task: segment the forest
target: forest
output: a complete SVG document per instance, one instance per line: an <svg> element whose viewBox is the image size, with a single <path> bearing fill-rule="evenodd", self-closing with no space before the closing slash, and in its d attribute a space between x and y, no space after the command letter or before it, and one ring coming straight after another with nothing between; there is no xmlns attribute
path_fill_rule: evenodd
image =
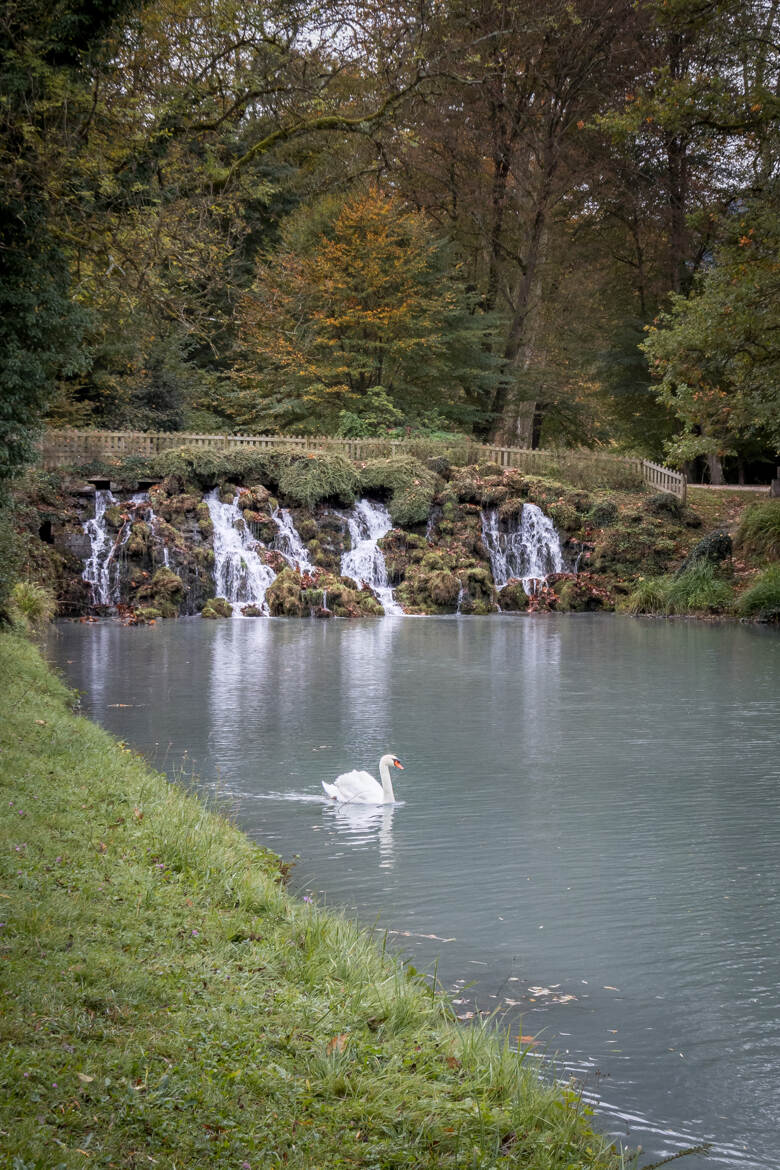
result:
<svg viewBox="0 0 780 1170"><path fill-rule="evenodd" d="M0 38L0 485L28 462L40 427L383 436L468 434L508 445L606 448L662 461L714 482L770 479L780 444L778 119L780 72L778 0L273 0L56 0L7 0Z"/></svg>

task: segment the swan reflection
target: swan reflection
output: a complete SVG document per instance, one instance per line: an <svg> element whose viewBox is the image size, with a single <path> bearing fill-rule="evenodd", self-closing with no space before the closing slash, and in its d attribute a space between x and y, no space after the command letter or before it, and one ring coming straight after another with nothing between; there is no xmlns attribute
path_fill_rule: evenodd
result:
<svg viewBox="0 0 780 1170"><path fill-rule="evenodd" d="M396 806L388 805L365 805L344 803L325 806L324 815L330 818L337 832L347 837L356 845L376 841L379 847L380 868L392 868L394 861L393 834L393 819Z"/></svg>

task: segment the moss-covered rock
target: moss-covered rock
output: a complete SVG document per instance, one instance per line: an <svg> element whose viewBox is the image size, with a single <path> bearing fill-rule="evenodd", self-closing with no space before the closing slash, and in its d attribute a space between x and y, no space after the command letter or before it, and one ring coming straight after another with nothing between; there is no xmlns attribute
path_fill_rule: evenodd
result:
<svg viewBox="0 0 780 1170"><path fill-rule="evenodd" d="M211 620L222 618L228 618L232 615L233 609L232 605L225 599L220 597L216 597L208 600L201 611L201 617Z"/></svg>
<svg viewBox="0 0 780 1170"><path fill-rule="evenodd" d="M517 581L510 581L498 594L497 603L502 611L513 612L519 612L527 609L529 605L529 598L521 582Z"/></svg>
<svg viewBox="0 0 780 1170"><path fill-rule="evenodd" d="M178 616L185 592L185 588L180 576L167 567L162 567L155 572L150 580L145 580L136 590L135 599L136 603L145 603L160 611L161 615L166 618Z"/></svg>
<svg viewBox="0 0 780 1170"><path fill-rule="evenodd" d="M604 587L604 583L588 574L581 574L575 577L571 576L552 578L550 583L556 596L555 608L563 612L590 612L614 608L614 601L608 589Z"/></svg>
<svg viewBox="0 0 780 1170"><path fill-rule="evenodd" d="M137 624L148 624L162 618L162 612L158 609L154 607L143 607L137 607L134 611L134 617Z"/></svg>
<svg viewBox="0 0 780 1170"><path fill-rule="evenodd" d="M360 470L360 488L363 493L378 495L388 500L388 509L395 526L411 526L426 523L435 497L443 484L439 476L421 461L406 454L383 459L370 460Z"/></svg>
<svg viewBox="0 0 780 1170"><path fill-rule="evenodd" d="M125 547L125 551L127 556L133 559L142 559L148 554L149 542L151 535L151 530L148 524L144 521L137 521L131 524L130 536Z"/></svg>
<svg viewBox="0 0 780 1170"><path fill-rule="evenodd" d="M299 617L308 612L308 608L303 601L302 594L301 576L287 565L276 577L266 592L266 603L272 616Z"/></svg>
<svg viewBox="0 0 780 1170"><path fill-rule="evenodd" d="M241 607L241 612L244 617L259 617L263 616L263 611L260 607L250 604L245 606Z"/></svg>
<svg viewBox="0 0 780 1170"><path fill-rule="evenodd" d="M642 509L646 514L672 520L680 523L683 516L684 506L679 498L672 493L664 492L659 492L651 495L643 502Z"/></svg>
<svg viewBox="0 0 780 1170"><path fill-rule="evenodd" d="M612 496L604 496L597 499L585 517L585 521L588 526L598 528L606 528L617 522L619 515L619 506Z"/></svg>

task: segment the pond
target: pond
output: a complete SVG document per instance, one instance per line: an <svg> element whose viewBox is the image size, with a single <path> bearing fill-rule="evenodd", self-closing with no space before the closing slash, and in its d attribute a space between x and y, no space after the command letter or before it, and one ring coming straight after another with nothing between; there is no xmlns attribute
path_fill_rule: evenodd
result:
<svg viewBox="0 0 780 1170"><path fill-rule="evenodd" d="M776 1167L780 1112L780 755L778 751L780 638L762 629L593 615L532 617L367 619L360 622L287 620L177 621L144 628L63 623L50 641L50 655L83 695L84 710L175 778L192 776L230 805L244 830L286 857L299 856L292 882L324 903L346 908L380 932L419 969L436 970L464 1019L489 1012L533 1058L555 1058L559 1075L577 1077L598 1108L600 1128L658 1158L706 1140L716 1145L709 1158L686 1157L689 1170L720 1164ZM406 767L394 775L397 805L385 808L334 807L324 801L320 783L356 766L377 774L377 760L393 751Z"/></svg>

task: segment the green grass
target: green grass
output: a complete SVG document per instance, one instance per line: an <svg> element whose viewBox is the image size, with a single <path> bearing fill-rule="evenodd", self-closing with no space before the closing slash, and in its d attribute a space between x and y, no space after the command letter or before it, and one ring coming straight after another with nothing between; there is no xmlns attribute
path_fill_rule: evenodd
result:
<svg viewBox="0 0 780 1170"><path fill-rule="evenodd" d="M735 546L740 552L757 560L765 560L780 559L780 500L767 500L751 505L743 514L735 538Z"/></svg>
<svg viewBox="0 0 780 1170"><path fill-rule="evenodd" d="M686 615L717 614L732 611L734 604L734 592L732 586L719 575L718 568L710 562L702 560L694 563L686 572L677 576L671 575L641 580L629 595L623 608L629 613L642 614Z"/></svg>
<svg viewBox="0 0 780 1170"><path fill-rule="evenodd" d="M57 600L53 591L44 586L26 581L17 581L11 590L10 607L10 619L27 632L38 632L51 622L57 614Z"/></svg>
<svg viewBox="0 0 780 1170"><path fill-rule="evenodd" d="M162 1166L168 1170L351 1167L527 1167L536 1170L614 1170L623 1163L595 1134L576 1092L551 1090L489 1031L456 1027L446 1002L350 922L288 896L278 861L148 767L142 759L69 709L73 697L45 668L36 651L15 635L0 635L0 664L5 682L0 700L0 852L3 876L0 951L4 1009L0 1024L0 1134L7 1166L41 1168Z"/></svg>
<svg viewBox="0 0 780 1170"><path fill-rule="evenodd" d="M740 617L758 618L767 621L780 622L780 564L774 564L767 568L740 596L737 603L737 611Z"/></svg>

